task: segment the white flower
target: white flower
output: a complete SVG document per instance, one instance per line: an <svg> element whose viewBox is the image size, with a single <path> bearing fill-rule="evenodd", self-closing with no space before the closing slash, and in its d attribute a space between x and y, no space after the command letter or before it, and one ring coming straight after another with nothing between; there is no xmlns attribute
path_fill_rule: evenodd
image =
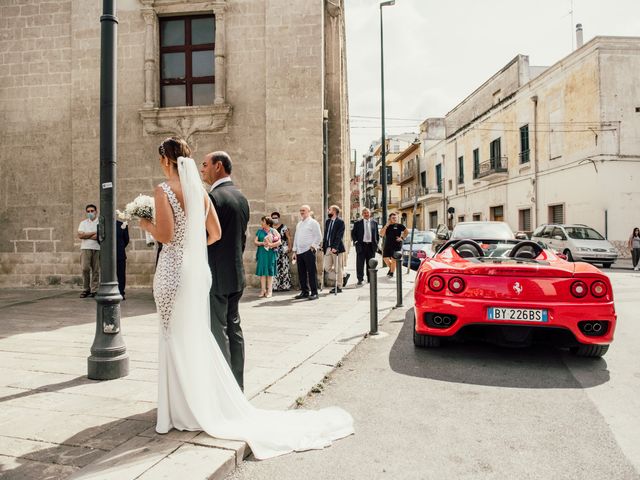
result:
<svg viewBox="0 0 640 480"><path fill-rule="evenodd" d="M117 217L124 221L123 228L125 228L128 221L135 217L153 220L155 211L154 199L147 195L140 194L134 201L127 204L124 211L116 210Z"/></svg>

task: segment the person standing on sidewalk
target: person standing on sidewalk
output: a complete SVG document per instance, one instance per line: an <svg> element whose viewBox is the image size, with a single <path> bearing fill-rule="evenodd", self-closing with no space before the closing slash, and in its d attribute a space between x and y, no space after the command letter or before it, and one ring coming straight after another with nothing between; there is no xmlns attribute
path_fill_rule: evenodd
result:
<svg viewBox="0 0 640 480"><path fill-rule="evenodd" d="M629 239L628 243L628 247L630 248L632 256L632 263L634 271L638 271L640 268L640 228L636 227L633 231Z"/></svg>
<svg viewBox="0 0 640 480"><path fill-rule="evenodd" d="M403 240L408 236L408 231L405 226L397 222L397 214L394 212L390 214L387 222L381 230L380 234L384 237L383 259L389 270L387 276L391 278L394 274L396 266L396 261L393 256L396 251L401 251Z"/></svg>
<svg viewBox="0 0 640 480"><path fill-rule="evenodd" d="M355 222L352 232L352 241L356 250L356 267L358 286L362 286L364 279L364 273L366 269L367 280L369 283L369 273L368 264L369 260L375 257L376 252L379 241L378 223L371 218L370 210L367 208L362 209L362 219Z"/></svg>
<svg viewBox="0 0 640 480"><path fill-rule="evenodd" d="M291 273L290 269L289 252L292 245L292 241L290 231L287 226L281 223L279 212L276 211L271 213L271 218L274 222L274 226L281 238L282 244L278 247L277 268L277 274L273 280L273 291L289 291L292 287Z"/></svg>
<svg viewBox="0 0 640 480"><path fill-rule="evenodd" d="M81 241L81 264L83 279L83 290L79 297L83 298L96 296L99 282L100 260L100 246L98 241L97 228L98 230L97 207L92 204L88 204L85 208L87 219L83 220L78 227L78 237Z"/></svg>
<svg viewBox="0 0 640 480"><path fill-rule="evenodd" d="M210 300L211 330L241 389L243 389L244 353L244 340L240 322L239 305L245 286L245 273L243 263L243 255L246 244L246 234L250 213L247 199L231 180L232 162L229 155L221 150L206 155L202 163L201 174L204 181L211 185L209 194L218 216L221 228L221 239L208 246L208 259L212 277Z"/></svg>
<svg viewBox="0 0 640 480"><path fill-rule="evenodd" d="M124 223L118 220L116 222L116 255L117 277L120 295L122 296L122 300L125 300L126 276L126 248L130 241L128 226L123 224Z"/></svg>
<svg viewBox="0 0 640 480"><path fill-rule="evenodd" d="M341 285L347 284L344 280L343 256L339 256L345 252L345 248L343 240L345 229L345 223L339 216L340 210L338 206L333 205L328 208L328 217L325 223L325 232L323 242L323 254L324 252L323 268L326 273L335 272L336 284L330 293L338 293L342 292Z"/></svg>
<svg viewBox="0 0 640 480"><path fill-rule="evenodd" d="M260 298L264 297L268 298L272 297L272 292L273 278L277 272L277 249L281 243L281 239L279 234L273 227L273 221L270 216L263 216L261 219L261 227L256 233L254 243L257 247L256 252L256 276L260 277L261 289Z"/></svg>
<svg viewBox="0 0 640 480"><path fill-rule="evenodd" d="M300 215L301 219L297 225L294 237L293 250L293 261L297 263L301 293L294 298L299 299L318 300L317 272L316 261L316 253L322 240L322 235L320 227L317 221L310 216L311 211L309 205L302 205L300 208Z"/></svg>

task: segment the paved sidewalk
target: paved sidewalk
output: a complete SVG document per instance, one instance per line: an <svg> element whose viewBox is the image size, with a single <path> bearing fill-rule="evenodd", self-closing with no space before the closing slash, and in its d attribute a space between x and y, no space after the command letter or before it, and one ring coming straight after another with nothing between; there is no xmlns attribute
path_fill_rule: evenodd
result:
<svg viewBox="0 0 640 480"><path fill-rule="evenodd" d="M216 440L201 432L171 432L164 436L154 432L157 365L157 321L150 293L146 291L131 291L124 302L122 328L131 363L130 376L104 383L86 379L86 361L94 333L95 303L77 298L78 292L61 290L0 290L0 478L5 479L119 479L224 478L249 452L244 443ZM254 405L265 408L283 409L303 404L310 390L321 391L323 381L369 330L369 286L356 287L352 268L351 283L340 295L330 295L327 288L318 301L293 301L296 292L276 293L272 299L258 299L256 290L247 290L241 306L247 353L245 376L246 393ZM384 276L386 269L379 271L380 320L391 311L396 299L395 281ZM412 288L414 276L412 272L404 282L405 295Z"/></svg>

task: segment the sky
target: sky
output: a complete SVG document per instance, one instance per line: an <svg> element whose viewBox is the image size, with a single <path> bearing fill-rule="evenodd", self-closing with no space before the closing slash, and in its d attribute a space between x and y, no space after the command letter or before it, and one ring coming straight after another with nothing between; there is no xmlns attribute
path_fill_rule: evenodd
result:
<svg viewBox="0 0 640 480"><path fill-rule="evenodd" d="M419 124L426 118L443 116L518 54L529 55L530 65L550 66L571 52L575 46L575 23L582 23L585 43L596 35L625 36L640 36L640 0L498 0L396 0L396 5L384 7L385 114L387 134L419 131ZM355 150L359 162L372 141L381 137L379 0L345 0L348 81L352 158Z"/></svg>

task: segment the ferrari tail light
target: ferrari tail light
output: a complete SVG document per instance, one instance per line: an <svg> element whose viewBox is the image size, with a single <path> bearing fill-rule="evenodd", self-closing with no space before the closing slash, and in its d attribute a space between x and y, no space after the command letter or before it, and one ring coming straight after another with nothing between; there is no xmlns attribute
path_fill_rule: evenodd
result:
<svg viewBox="0 0 640 480"><path fill-rule="evenodd" d="M602 281L599 280L594 282L591 285L591 293L594 297L599 298L600 298L606 295L608 290L606 284Z"/></svg>
<svg viewBox="0 0 640 480"><path fill-rule="evenodd" d="M573 282L570 289L573 296L577 298L582 298L586 296L589 290L585 282L579 280L574 282Z"/></svg>
<svg viewBox="0 0 640 480"><path fill-rule="evenodd" d="M457 294L462 292L465 288L466 287L465 283L463 279L459 277L454 277L449 280L448 284L449 290L453 291L452 292Z"/></svg>
<svg viewBox="0 0 640 480"><path fill-rule="evenodd" d="M428 281L428 285L429 289L435 292L438 292L442 290L445 286L445 282L443 278L437 275L435 275L430 277Z"/></svg>

